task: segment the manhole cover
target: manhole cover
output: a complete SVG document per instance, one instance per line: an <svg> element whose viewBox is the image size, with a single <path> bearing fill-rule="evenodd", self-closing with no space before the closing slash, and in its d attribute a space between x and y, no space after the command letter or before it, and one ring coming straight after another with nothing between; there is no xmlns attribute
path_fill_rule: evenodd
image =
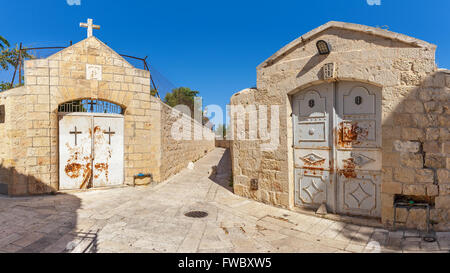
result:
<svg viewBox="0 0 450 273"><path fill-rule="evenodd" d="M208 213L204 211L190 211L184 214L184 215L188 217L195 218L203 218L209 215L208 214Z"/></svg>
<svg viewBox="0 0 450 273"><path fill-rule="evenodd" d="M431 243L436 242L436 238L432 236L427 236L423 237L423 240L426 242Z"/></svg>

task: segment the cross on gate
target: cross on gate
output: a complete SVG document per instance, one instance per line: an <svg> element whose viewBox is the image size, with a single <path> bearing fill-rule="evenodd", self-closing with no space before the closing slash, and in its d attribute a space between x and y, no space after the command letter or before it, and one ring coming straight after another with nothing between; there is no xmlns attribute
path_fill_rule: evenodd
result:
<svg viewBox="0 0 450 273"><path fill-rule="evenodd" d="M97 102L95 102L92 100L91 100L86 104L88 104L92 107L90 107L90 111L93 112L93 105L97 105Z"/></svg>
<svg viewBox="0 0 450 273"><path fill-rule="evenodd" d="M75 125L75 130L73 131L68 132L71 134L74 134L75 136L75 145L77 145L77 135L82 133L81 131L77 131L77 127Z"/></svg>
<svg viewBox="0 0 450 273"><path fill-rule="evenodd" d="M110 126L108 131L104 131L104 134L108 134L109 138L109 145L111 145L111 135L113 135L116 133L112 131L111 130Z"/></svg>
<svg viewBox="0 0 450 273"><path fill-rule="evenodd" d="M93 34L93 29L100 29L100 26L98 25L94 25L93 23L93 19L88 18L87 21L87 23L80 23L80 27L84 27L87 28L87 36L88 38L92 36Z"/></svg>

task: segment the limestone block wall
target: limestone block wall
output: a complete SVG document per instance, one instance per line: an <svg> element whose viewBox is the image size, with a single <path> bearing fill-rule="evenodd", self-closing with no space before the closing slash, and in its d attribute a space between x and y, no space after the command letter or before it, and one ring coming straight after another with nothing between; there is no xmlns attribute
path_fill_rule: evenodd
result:
<svg viewBox="0 0 450 273"><path fill-rule="evenodd" d="M0 120L0 194L8 194L8 188L10 181L10 171L8 167L9 149L10 145L7 136L7 129L6 121L3 121L3 124ZM0 107L5 107L6 111L7 99L6 94L2 94L0 97Z"/></svg>
<svg viewBox="0 0 450 273"><path fill-rule="evenodd" d="M250 116L255 114L248 107L245 116L234 115L232 130L233 139L231 147L234 193L243 196L263 202L286 208L291 208L288 178L291 169L287 163L288 157L286 150L287 143L285 122L280 123L279 145L274 149L263 149L262 145L269 143L269 140L263 141L258 131L257 139L249 140L249 124ZM246 89L233 95L230 101L230 105L243 105L241 106L256 105L254 111L258 112L261 105L267 106L274 105L281 105L282 101L281 96L275 94L268 96L267 92L262 92L256 89ZM256 191L250 189L250 183L251 179L258 179L259 189ZM286 120L285 108L280 107L279 120ZM245 131L238 131L239 127L237 122L245 122L244 127ZM271 113L268 109L268 129L271 130ZM239 139L238 135L242 135L243 139Z"/></svg>
<svg viewBox="0 0 450 273"><path fill-rule="evenodd" d="M225 148L230 148L231 146L231 141L229 140L224 140L226 139L221 140L217 139L215 141L215 145L216 147Z"/></svg>
<svg viewBox="0 0 450 273"><path fill-rule="evenodd" d="M215 148L215 133L190 117L176 110L161 102L161 174L160 179L164 180L177 173L182 169L187 167L188 163L196 161ZM178 132L178 136L174 137L174 132ZM183 131L184 128L191 128L186 131Z"/></svg>
<svg viewBox="0 0 450 273"><path fill-rule="evenodd" d="M26 93L25 87L20 87L13 90L10 90L0 93L0 105L4 106L5 112L4 123L0 123L0 193L5 194L11 193L14 185L20 185L20 183L24 178L20 176L12 176L24 169L24 165L26 161L25 153L21 147L23 145L27 145L27 139L21 138L27 134L25 129L27 125L26 118L26 109L23 103ZM22 156L22 160L21 158L17 156Z"/></svg>
<svg viewBox="0 0 450 273"><path fill-rule="evenodd" d="M334 63L336 67L335 80L366 82L382 88L382 163L383 179L381 189L382 222L388 226L393 223L393 204L395 196L401 194L423 197L435 205L432 211L433 227L438 230L448 230L450 221L449 198L449 156L448 152L449 140L449 86L450 80L448 71L437 69L435 62L435 46L413 38L383 30L359 25L336 22L331 22L304 35L283 48L257 67L257 89L246 89L232 96L230 104L257 105L280 105L280 145L273 151L261 151L261 140L234 140L232 146L234 189L237 194L267 203L294 209L294 190L292 137L291 96L309 86L323 83L323 66L327 63ZM406 211L400 211L397 220L409 227L423 228L425 224L425 214L419 210L406 215ZM316 45L317 40L325 40L331 44L332 50L329 55L318 55ZM259 191L250 191L250 181L254 178L260 180Z"/></svg>
<svg viewBox="0 0 450 273"><path fill-rule="evenodd" d="M389 94L390 100L397 103L394 109L383 122L383 178L382 191L383 221L389 224L393 221L393 210L391 205L396 195L402 194L407 195L420 196L434 204L434 208L431 211L431 218L434 228L440 230L450 230L450 193L449 189L450 177L450 152L449 148L450 142L450 72L441 70L429 74L418 81L410 81L416 78L414 71L405 69L405 75L410 75L401 79L401 84L406 87L402 91ZM410 228L418 227L422 229L426 227L425 221L426 217L425 210L412 210L408 213L405 209L399 209L396 220Z"/></svg>

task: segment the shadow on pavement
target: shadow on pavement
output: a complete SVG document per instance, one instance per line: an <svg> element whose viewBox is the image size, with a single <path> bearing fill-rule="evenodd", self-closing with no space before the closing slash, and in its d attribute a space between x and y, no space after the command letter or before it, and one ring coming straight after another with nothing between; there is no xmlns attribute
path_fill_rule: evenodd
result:
<svg viewBox="0 0 450 273"><path fill-rule="evenodd" d="M229 148L227 148L223 154L223 155L216 167L216 172L209 176L209 180L210 179L217 184L230 191L233 192L232 182L232 180L231 157Z"/></svg>
<svg viewBox="0 0 450 273"><path fill-rule="evenodd" d="M69 252L96 252L97 246L97 232L85 231L77 228L77 211L81 206L81 200L72 194L62 193L57 194L40 195L21 197L16 197L0 194L0 253L4 252L9 253L33 253L48 252L52 253ZM6 168L2 166L0 172L8 176L2 176L2 182L9 182L9 186L21 184L23 192L15 194L19 194L25 195L35 192L52 192L54 190L33 176L23 174L17 171L13 168Z"/></svg>

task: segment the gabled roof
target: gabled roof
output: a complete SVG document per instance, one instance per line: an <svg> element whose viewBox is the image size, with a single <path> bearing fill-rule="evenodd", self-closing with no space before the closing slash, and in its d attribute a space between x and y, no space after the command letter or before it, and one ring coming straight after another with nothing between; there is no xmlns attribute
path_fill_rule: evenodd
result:
<svg viewBox="0 0 450 273"><path fill-rule="evenodd" d="M48 59L52 59L52 57L57 55L58 54L64 54L64 51L66 51L73 47L75 47L83 43L85 43L89 40L91 39L97 42L103 47L107 50L111 52L113 54L118 58L125 62L130 67L135 67L132 65L124 58L119 54L112 49L111 48L96 37L95 36L91 36L72 45L62 50L55 53L47 58Z"/></svg>
<svg viewBox="0 0 450 273"><path fill-rule="evenodd" d="M378 36L402 42L417 47L435 49L436 45L427 42L405 35L374 27L350 23L341 22L335 21L331 21L303 35L285 46L278 51L265 61L258 66L257 69L271 65L274 62L279 58L283 56L292 49L297 46L301 44L306 42L314 36L328 29L333 28L337 28L349 30Z"/></svg>

